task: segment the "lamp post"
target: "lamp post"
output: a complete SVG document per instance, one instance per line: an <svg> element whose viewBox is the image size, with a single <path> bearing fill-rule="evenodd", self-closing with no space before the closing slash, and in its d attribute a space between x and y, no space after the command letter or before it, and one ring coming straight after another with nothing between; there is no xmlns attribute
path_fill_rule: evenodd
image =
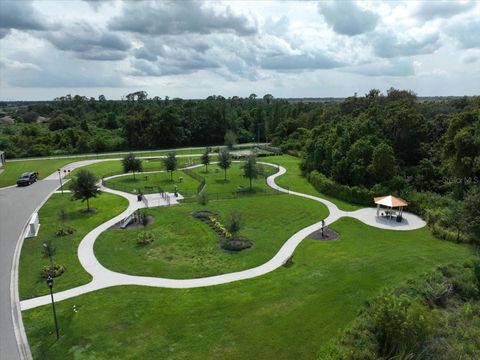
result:
<svg viewBox="0 0 480 360"><path fill-rule="evenodd" d="M61 169L56 170L58 171L60 184L61 192L63 195L63 185L62 180Z"/></svg>
<svg viewBox="0 0 480 360"><path fill-rule="evenodd" d="M52 304L52 308L54 320L56 336L57 341L59 338L59 333L57 319L56 315L55 304L53 296L53 282L54 284L53 278L49 275L46 281L47 281L47 284L50 290L51 300Z"/></svg>

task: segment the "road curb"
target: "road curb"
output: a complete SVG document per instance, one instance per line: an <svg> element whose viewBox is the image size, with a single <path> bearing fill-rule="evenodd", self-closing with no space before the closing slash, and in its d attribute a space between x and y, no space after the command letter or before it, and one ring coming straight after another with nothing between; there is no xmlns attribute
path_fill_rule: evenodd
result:
<svg viewBox="0 0 480 360"><path fill-rule="evenodd" d="M12 320L19 353L21 360L33 360L25 330L23 323L22 314L19 297L18 284L19 274L18 270L21 251L25 238L25 233L32 215L38 212L46 202L55 192L59 187L59 186L50 192L33 212L24 226L18 240L16 245L12 262L10 289Z"/></svg>

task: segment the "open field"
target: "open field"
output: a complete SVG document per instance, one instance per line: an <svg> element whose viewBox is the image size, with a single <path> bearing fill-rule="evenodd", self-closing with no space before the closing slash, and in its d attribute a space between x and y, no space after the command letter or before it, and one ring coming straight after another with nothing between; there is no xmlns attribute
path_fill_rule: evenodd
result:
<svg viewBox="0 0 480 360"><path fill-rule="evenodd" d="M319 348L333 338L353 320L367 298L377 295L383 288L390 287L442 263L461 262L473 255L469 247L436 240L424 229L408 232L397 232L372 228L352 219L342 219L331 226L342 235L339 241L325 242L305 239L296 251L292 266L282 268L259 278L213 287L179 290L138 287L120 287L102 290L58 303L57 307L61 338L55 343L50 305L22 313L34 358L63 359L67 358L128 359L155 357L165 359L293 359L315 359Z"/></svg>
<svg viewBox="0 0 480 360"><path fill-rule="evenodd" d="M299 229L316 222L327 216L328 212L324 205L315 201L287 195L276 195L272 196L250 197L221 201L212 201L206 206L191 204L173 207L148 209L148 213L155 217L155 222L145 228L120 230L110 230L102 234L95 243L95 253L100 262L106 267L114 271L130 274L171 278L196 278L243 270L260 265L272 258L285 241ZM236 211L242 217L242 225L239 235L254 241L254 247L238 252L223 251L218 245L216 235L207 225L191 216L191 211L207 209L220 215L220 219L225 223L231 211ZM136 240L138 233L146 230L155 235L155 241L147 246L138 246Z"/></svg>
<svg viewBox="0 0 480 360"><path fill-rule="evenodd" d="M138 193L140 192L145 194L152 193L157 193L162 190L173 194L175 185L180 193L185 192L191 194L197 193L196 192L199 182L186 174L180 170L173 172L173 180L172 182L170 173L164 172L145 174L136 174L135 179L132 174L126 176L116 177L106 181L106 186L118 190L131 193Z"/></svg>
<svg viewBox="0 0 480 360"><path fill-rule="evenodd" d="M90 205L98 210L94 213L84 213L80 211L86 208L86 204L79 201L72 201L71 194L54 194L40 210L39 215L41 226L37 237L26 239L21 252L19 271L19 291L21 300L46 294L48 290L45 281L40 275L42 267L49 264L49 259L42 253L42 244L49 240L53 241L55 249L54 262L64 265L66 269L65 273L55 280L55 290L59 291L89 282L92 278L81 266L77 257L77 248L79 243L89 231L124 210L127 206L127 200L118 196L106 193L101 194L95 199L91 199ZM76 231L71 235L60 237L55 236L55 232L62 227L59 217L59 210L62 208L66 210L69 219L65 222L65 226L73 227Z"/></svg>

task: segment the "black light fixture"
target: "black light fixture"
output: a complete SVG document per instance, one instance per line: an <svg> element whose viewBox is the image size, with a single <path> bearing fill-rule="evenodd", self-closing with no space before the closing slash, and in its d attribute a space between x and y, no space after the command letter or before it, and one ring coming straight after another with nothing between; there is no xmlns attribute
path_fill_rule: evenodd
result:
<svg viewBox="0 0 480 360"><path fill-rule="evenodd" d="M59 338L59 333L57 320L56 313L55 304L53 296L53 286L54 282L53 278L49 275L46 281L48 286L50 290L51 300L52 304L52 308L54 320L56 336L57 341Z"/></svg>

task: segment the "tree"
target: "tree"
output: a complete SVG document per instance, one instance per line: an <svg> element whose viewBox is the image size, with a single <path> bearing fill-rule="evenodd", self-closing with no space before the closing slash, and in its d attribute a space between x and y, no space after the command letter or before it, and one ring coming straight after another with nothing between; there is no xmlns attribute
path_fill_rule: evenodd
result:
<svg viewBox="0 0 480 360"><path fill-rule="evenodd" d="M205 165L206 171L208 174L208 166L210 163L210 157L208 149L207 148L203 154L202 153L201 160L202 164Z"/></svg>
<svg viewBox="0 0 480 360"><path fill-rule="evenodd" d="M143 170L143 166L141 160L135 157L134 153L130 153L123 158L122 163L125 174L131 171L133 172L133 177L135 180L135 172L140 172Z"/></svg>
<svg viewBox="0 0 480 360"><path fill-rule="evenodd" d="M218 166L224 170L225 177L224 178L225 182L227 180L226 173L227 173L227 169L231 166L232 159L231 161L231 156L228 150L226 149L221 149L218 156Z"/></svg>
<svg viewBox="0 0 480 360"><path fill-rule="evenodd" d="M86 201L87 203L87 211L90 211L89 200L91 198L95 198L100 192L98 186L96 185L97 181L94 175L90 172L86 170L80 170L71 182L71 189L73 193L73 198L77 200Z"/></svg>
<svg viewBox="0 0 480 360"><path fill-rule="evenodd" d="M385 143L381 143L375 148L373 152L372 165L375 178L379 181L384 181L390 179L394 175L395 163L395 158L394 153L392 147Z"/></svg>
<svg viewBox="0 0 480 360"><path fill-rule="evenodd" d="M467 217L468 229L471 235L476 239L476 243L480 245L480 189L478 186L480 179L476 178L475 177L474 182L478 187L472 187L465 197L466 217Z"/></svg>
<svg viewBox="0 0 480 360"><path fill-rule="evenodd" d="M252 191L252 179L256 179L259 175L259 171L256 162L256 156L254 155L249 155L247 159L244 165L243 164L244 177L248 178L250 183L250 191Z"/></svg>
<svg viewBox="0 0 480 360"><path fill-rule="evenodd" d="M170 172L171 177L171 181L173 181L173 170L174 172L177 168L177 161L175 152L171 152L167 154L167 155L163 160L166 170Z"/></svg>
<svg viewBox="0 0 480 360"><path fill-rule="evenodd" d="M225 134L224 138L225 142L225 144L229 149L233 149L234 145L237 143L237 137L236 135L232 130L228 130Z"/></svg>

